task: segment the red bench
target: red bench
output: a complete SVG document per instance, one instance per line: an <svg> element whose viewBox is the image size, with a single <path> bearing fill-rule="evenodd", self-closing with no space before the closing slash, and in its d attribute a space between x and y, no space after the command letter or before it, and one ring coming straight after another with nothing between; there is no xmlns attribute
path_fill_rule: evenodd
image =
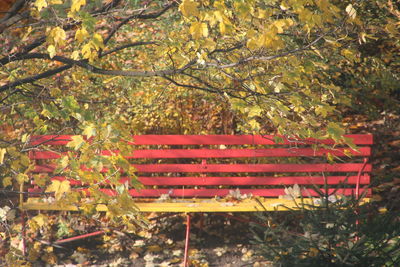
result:
<svg viewBox="0 0 400 267"><path fill-rule="evenodd" d="M358 152L339 145L331 149L323 146L335 145L332 140L324 140L306 139L300 140L281 138L282 143L275 143L275 136L245 135L238 136L226 135L143 135L133 137L132 146L132 155L127 157L136 169L138 180L146 187L140 190L130 189L130 193L136 200L136 205L141 212L251 212L263 210L284 210L295 207L294 201L288 197L281 197L291 192L297 197L304 197L310 201L319 195L313 187L318 185L323 192L327 186L328 194L334 192L338 195L365 195L367 202L372 190L366 187L370 184L371 165L367 161L371 154L372 135L348 135L358 147ZM30 151L29 157L37 163L32 173L47 173L55 179L63 180L68 178L53 174L55 168L53 160L61 157L62 153L57 152L71 140L71 136L63 135L32 136L30 144L38 147ZM32 195L21 204L22 210L78 210L76 205L59 205L42 201L40 197ZM71 185L78 189L83 184L78 180L69 179ZM113 195L116 191L106 188L106 182L102 192ZM33 184L29 190L35 192L44 190ZM105 205L99 204L96 209L103 211L107 209ZM330 157L341 158L333 163L327 162ZM104 156L110 155L111 151L101 151Z"/></svg>

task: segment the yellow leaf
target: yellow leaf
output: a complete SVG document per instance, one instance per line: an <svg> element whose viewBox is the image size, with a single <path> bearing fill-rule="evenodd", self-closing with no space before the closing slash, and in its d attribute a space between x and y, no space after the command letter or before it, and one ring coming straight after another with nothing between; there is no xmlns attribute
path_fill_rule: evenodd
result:
<svg viewBox="0 0 400 267"><path fill-rule="evenodd" d="M160 246L156 245L151 245L147 247L147 250L150 252L158 252L162 250L162 248Z"/></svg>
<svg viewBox="0 0 400 267"><path fill-rule="evenodd" d="M341 55L342 55L349 60L353 61L356 60L356 56L351 50L347 49L342 49L341 51Z"/></svg>
<svg viewBox="0 0 400 267"><path fill-rule="evenodd" d="M285 24L284 20L279 20L275 21L273 25L277 28L277 33L283 33L283 29L285 25Z"/></svg>
<svg viewBox="0 0 400 267"><path fill-rule="evenodd" d="M71 9L71 11L72 13L77 12L81 9L82 6L86 5L86 0L72 0Z"/></svg>
<svg viewBox="0 0 400 267"><path fill-rule="evenodd" d="M24 154L23 153L20 157L20 162L23 166L28 167L30 163L30 160L28 156Z"/></svg>
<svg viewBox="0 0 400 267"><path fill-rule="evenodd" d="M82 27L76 31L75 35L75 39L80 43L82 43L89 35L89 34L85 27Z"/></svg>
<svg viewBox="0 0 400 267"><path fill-rule="evenodd" d="M58 45L63 45L65 41L66 37L66 34L64 30L60 27L56 27L52 29L51 29L47 37L47 41L51 44Z"/></svg>
<svg viewBox="0 0 400 267"><path fill-rule="evenodd" d="M198 16L199 14L198 7L197 9L198 4L197 2L190 0L183 0L181 4L179 5L179 9L184 16L187 17L194 16Z"/></svg>
<svg viewBox="0 0 400 267"><path fill-rule="evenodd" d="M91 138L89 137L96 135L96 129L94 125L95 124L88 124L90 125L86 126L83 132L83 134L87 136L87 138Z"/></svg>
<svg viewBox="0 0 400 267"><path fill-rule="evenodd" d="M63 157L59 160L60 169L61 168L63 169L66 168L69 162L69 160L68 156L65 156Z"/></svg>
<svg viewBox="0 0 400 267"><path fill-rule="evenodd" d="M24 143L28 141L29 135L27 134L23 134L22 138L21 139L22 142Z"/></svg>
<svg viewBox="0 0 400 267"><path fill-rule="evenodd" d="M53 180L51 185L46 189L46 192L54 192L56 201L57 200L60 200L64 194L65 193L69 192L71 188L70 187L70 182L66 180L63 181Z"/></svg>
<svg viewBox="0 0 400 267"><path fill-rule="evenodd" d="M72 141L68 142L68 144L66 146L70 148L73 148L74 150L78 150L85 142L82 137L83 136L77 135L71 137Z"/></svg>
<svg viewBox="0 0 400 267"><path fill-rule="evenodd" d="M44 226L47 222L48 220L47 216L43 214L38 214L38 215L32 218L32 220L36 222L36 224L40 227Z"/></svg>
<svg viewBox="0 0 400 267"><path fill-rule="evenodd" d="M5 148L1 148L0 151L0 164L3 164L4 158L6 151L6 149Z"/></svg>
<svg viewBox="0 0 400 267"><path fill-rule="evenodd" d="M97 51L96 53L94 46L93 48L93 42L91 41L83 46L81 51L83 58L88 59L89 59L90 62L93 62L95 58L96 60L97 55Z"/></svg>
<svg viewBox="0 0 400 267"><path fill-rule="evenodd" d="M206 23L198 22L193 22L189 30L194 39L198 39L202 37L207 37L208 35L208 28Z"/></svg>
<svg viewBox="0 0 400 267"><path fill-rule="evenodd" d="M36 0L34 4L34 6L39 10L37 11L42 11L40 10L48 6L48 4L46 0Z"/></svg>
<svg viewBox="0 0 400 267"><path fill-rule="evenodd" d="M12 185L12 178L10 177L7 177L3 178L2 182L4 187L6 187Z"/></svg>
<svg viewBox="0 0 400 267"><path fill-rule="evenodd" d="M223 36L226 32L226 26L224 22L222 20L219 24L219 28L222 35L223 33Z"/></svg>
<svg viewBox="0 0 400 267"><path fill-rule="evenodd" d="M276 35L272 32L264 32L258 39L258 45L260 46L271 47L273 41L273 37Z"/></svg>
<svg viewBox="0 0 400 267"><path fill-rule="evenodd" d="M29 177L25 174L21 173L19 173L16 178L17 182L20 184L25 183L23 182L27 182L29 181Z"/></svg>
<svg viewBox="0 0 400 267"><path fill-rule="evenodd" d="M56 50L54 45L49 45L47 49L47 50L51 59L52 58L56 55Z"/></svg>
<svg viewBox="0 0 400 267"><path fill-rule="evenodd" d="M48 176L43 175L39 175L40 174L36 175L33 175L33 179L36 186L37 185L41 187L44 187L46 185L47 177Z"/></svg>
<svg viewBox="0 0 400 267"><path fill-rule="evenodd" d="M205 39L203 46L205 48L210 50L210 51L214 49L215 49L216 45L216 43L210 38L206 38L208 39Z"/></svg>
<svg viewBox="0 0 400 267"><path fill-rule="evenodd" d="M260 47L259 46L258 38L251 38L250 40L249 38L246 44L247 48L250 48L248 49L253 50Z"/></svg>
<svg viewBox="0 0 400 267"><path fill-rule="evenodd" d="M86 58L86 59L90 57L91 52L92 48L90 43L85 44L82 48L82 51L81 51L84 58Z"/></svg>
<svg viewBox="0 0 400 267"><path fill-rule="evenodd" d="M351 19L355 19L357 13L356 11L352 5L353 4L349 4L346 8L345 10Z"/></svg>
<svg viewBox="0 0 400 267"><path fill-rule="evenodd" d="M71 58L75 60L79 60L80 58L80 52L79 51L75 51L71 54Z"/></svg>
<svg viewBox="0 0 400 267"><path fill-rule="evenodd" d="M92 41L92 43L94 47L97 51L104 48L104 46L103 39L101 35L97 33L96 32L93 36Z"/></svg>
<svg viewBox="0 0 400 267"><path fill-rule="evenodd" d="M54 4L52 5L59 4L63 4L63 1L61 0L49 0L49 4Z"/></svg>
<svg viewBox="0 0 400 267"><path fill-rule="evenodd" d="M262 19L264 19L271 16L272 14L271 10L269 10L259 9L258 12L257 18Z"/></svg>

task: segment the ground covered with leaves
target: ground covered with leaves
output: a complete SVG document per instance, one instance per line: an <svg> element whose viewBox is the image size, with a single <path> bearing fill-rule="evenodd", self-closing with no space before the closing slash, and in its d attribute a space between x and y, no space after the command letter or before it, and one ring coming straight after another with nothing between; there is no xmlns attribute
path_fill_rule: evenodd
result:
<svg viewBox="0 0 400 267"><path fill-rule="evenodd" d="M129 233L109 228L103 236L66 243L61 246L54 247L54 254L57 258L52 264L60 266L72 266L76 265L87 266L178 266L182 263L185 241L185 217L180 215L156 219L149 229L136 233ZM255 249L249 242L252 234L248 224L216 215L193 215L192 222L192 229L190 235L190 247L189 254L191 266L268 266L269 262L255 254ZM42 266L47 263L40 258L33 266ZM50 264L52 259L46 259Z"/></svg>

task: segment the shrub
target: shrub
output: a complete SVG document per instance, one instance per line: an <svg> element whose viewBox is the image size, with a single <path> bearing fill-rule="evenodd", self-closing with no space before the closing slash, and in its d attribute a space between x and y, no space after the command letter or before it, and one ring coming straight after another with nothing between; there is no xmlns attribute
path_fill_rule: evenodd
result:
<svg viewBox="0 0 400 267"><path fill-rule="evenodd" d="M254 235L252 242L256 245L257 253L267 259L275 262L277 266L400 266L400 216L394 210L380 211L374 203L360 204L361 198L341 196L337 198L320 193L320 197L314 201L314 205L304 204L301 200L297 202L298 209L285 212L264 212L258 217L269 226L252 225L252 231Z"/></svg>

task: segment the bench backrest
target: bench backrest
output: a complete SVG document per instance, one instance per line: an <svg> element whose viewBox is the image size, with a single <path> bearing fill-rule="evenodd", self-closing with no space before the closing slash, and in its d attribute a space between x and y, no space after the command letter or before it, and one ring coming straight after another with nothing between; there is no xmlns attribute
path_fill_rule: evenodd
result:
<svg viewBox="0 0 400 267"><path fill-rule="evenodd" d="M347 147L337 146L333 149L323 148L315 149L316 144L334 145L334 141L309 139L293 140L282 138L280 143L275 143L275 136L246 135L142 135L133 137L132 146L132 155L127 157L137 170L138 179L146 188L139 190L134 189L130 190L131 195L138 198L158 198L163 195L167 195L172 198L202 198L225 197L233 192L238 192L249 195L267 197L277 197L288 193L287 188L296 184L301 187L300 193L304 196L317 196L314 186L320 186L323 191L327 187L328 193L334 192L345 195L360 194L364 192L369 195L370 191L364 187L370 183L371 164L367 163L367 159L371 155L372 135L348 135L358 147L358 151L351 150ZM30 159L37 161L33 173L47 173L55 179L68 179L59 175L54 174L55 167L53 163L54 159L60 158L61 154L50 150L39 149L43 143L47 147L64 146L72 139L70 135L31 136L30 144L39 147L30 152ZM332 163L328 162L328 153L332 156L339 159ZM81 186L80 180L70 180L71 185ZM116 193L106 187L102 190L108 194L112 195ZM108 155L110 151L103 151L102 155Z"/></svg>

